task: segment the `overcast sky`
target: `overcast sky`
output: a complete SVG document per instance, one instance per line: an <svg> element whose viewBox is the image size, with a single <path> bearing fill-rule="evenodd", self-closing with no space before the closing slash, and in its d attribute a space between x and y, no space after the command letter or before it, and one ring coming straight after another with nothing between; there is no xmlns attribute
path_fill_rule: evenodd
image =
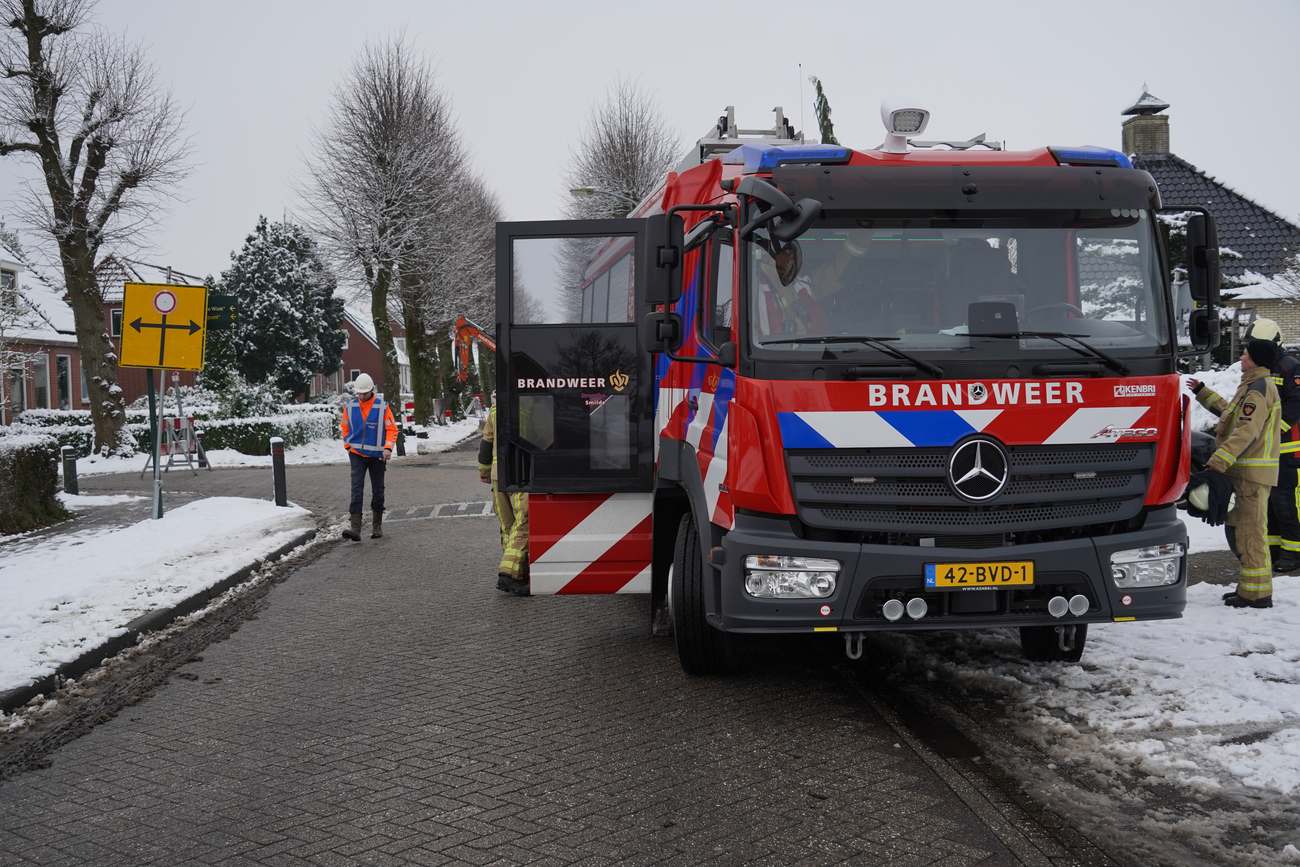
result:
<svg viewBox="0 0 1300 867"><path fill-rule="evenodd" d="M1300 140L1299 1L1239 0L1232 2L943 2L672 2L486 2L223 0L217 3L102 0L95 14L100 25L144 43L187 114L197 166L151 237L151 259L197 275L222 271L259 214L295 213L313 128L323 123L333 90L365 42L402 33L433 62L439 84L450 95L475 164L501 199L507 220L556 218L568 193L562 180L572 146L591 107L617 75L634 79L656 96L685 148L708 129L726 105L735 104L741 127L768 126L776 104L815 138L807 74L821 76L831 102L838 139L866 149L881 143L880 100L907 96L933 111L926 138L965 138L983 131L1018 148L1060 143L1120 147L1120 111L1137 98L1143 85L1170 104L1172 151L1293 221L1300 221L1300 171L1292 154ZM19 154L0 159L0 215L11 214L17 185L33 175Z"/></svg>

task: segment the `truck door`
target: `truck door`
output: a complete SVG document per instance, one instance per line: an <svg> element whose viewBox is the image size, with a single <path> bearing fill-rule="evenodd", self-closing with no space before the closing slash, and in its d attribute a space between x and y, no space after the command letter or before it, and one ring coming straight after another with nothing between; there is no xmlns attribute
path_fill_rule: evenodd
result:
<svg viewBox="0 0 1300 867"><path fill-rule="evenodd" d="M637 321L644 309L638 278L645 240L644 219L499 223L497 231L498 388L499 478L504 489L548 493L651 491L653 402L650 357L640 346Z"/></svg>

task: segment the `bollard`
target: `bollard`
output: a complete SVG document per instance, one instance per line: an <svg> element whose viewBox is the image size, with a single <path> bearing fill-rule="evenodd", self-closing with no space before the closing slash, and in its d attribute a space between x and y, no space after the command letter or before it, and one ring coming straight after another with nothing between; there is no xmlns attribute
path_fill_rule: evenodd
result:
<svg viewBox="0 0 1300 867"><path fill-rule="evenodd" d="M406 456L406 450L405 441L406 437L404 429L399 428L396 444L396 456Z"/></svg>
<svg viewBox="0 0 1300 867"><path fill-rule="evenodd" d="M208 463L205 449L203 443L204 434L202 430L196 430L194 434L196 442L196 449L198 457L198 464L199 468L206 468L211 469Z"/></svg>
<svg viewBox="0 0 1300 867"><path fill-rule="evenodd" d="M61 451L64 481L64 491L71 495L77 495L79 491L76 465L77 457L75 448L71 446L62 446Z"/></svg>
<svg viewBox="0 0 1300 867"><path fill-rule="evenodd" d="M288 506L287 499L284 450L284 440L280 437L271 437L270 444L273 466L275 504L278 506Z"/></svg>

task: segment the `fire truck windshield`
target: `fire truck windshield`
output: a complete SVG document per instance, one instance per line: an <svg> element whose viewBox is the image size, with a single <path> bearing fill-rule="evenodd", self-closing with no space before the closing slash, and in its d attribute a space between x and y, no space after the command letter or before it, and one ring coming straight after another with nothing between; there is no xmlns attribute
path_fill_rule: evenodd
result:
<svg viewBox="0 0 1300 867"><path fill-rule="evenodd" d="M1077 358L1081 342L1110 356L1161 352L1169 346L1168 307L1149 213L1120 211L968 216L952 219L853 218L823 220L791 244L782 245L760 229L750 243L748 327L754 354L778 359L823 352L833 342L836 355L884 352L878 339L854 347L851 336L889 337L891 349L936 358L960 349L962 358L1061 355ZM1079 338L1067 342L1052 334Z"/></svg>

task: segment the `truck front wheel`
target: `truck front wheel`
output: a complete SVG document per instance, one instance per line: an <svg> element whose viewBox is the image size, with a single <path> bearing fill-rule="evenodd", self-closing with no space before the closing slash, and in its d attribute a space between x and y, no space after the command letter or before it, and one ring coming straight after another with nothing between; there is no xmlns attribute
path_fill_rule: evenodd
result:
<svg viewBox="0 0 1300 867"><path fill-rule="evenodd" d="M1062 626L1033 626L1020 628L1020 637L1023 655L1030 661L1043 662L1078 662L1081 658L1087 638L1087 623Z"/></svg>
<svg viewBox="0 0 1300 867"><path fill-rule="evenodd" d="M710 626L705 619L705 581L708 577L702 554L698 532L692 516L688 513L682 517L678 527L672 568L669 576L668 603L672 620L674 640L679 660L685 672L692 675L723 674L733 672L738 666L737 639Z"/></svg>

